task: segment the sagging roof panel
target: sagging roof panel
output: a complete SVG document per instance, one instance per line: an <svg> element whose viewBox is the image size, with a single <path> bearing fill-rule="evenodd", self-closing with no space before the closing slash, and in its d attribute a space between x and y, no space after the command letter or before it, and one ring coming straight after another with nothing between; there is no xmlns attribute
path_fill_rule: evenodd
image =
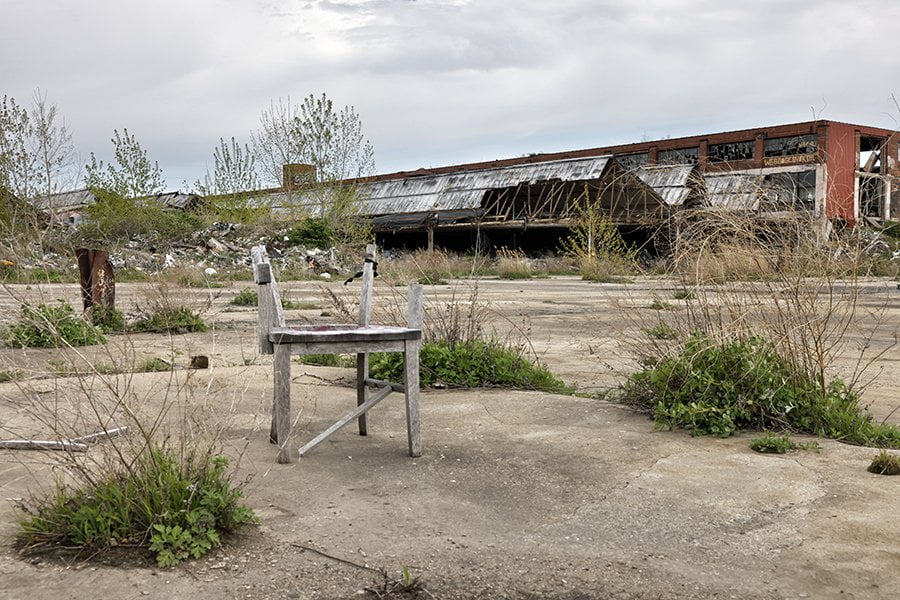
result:
<svg viewBox="0 0 900 600"><path fill-rule="evenodd" d="M363 202L365 213L371 215L474 209L480 208L486 190L501 189L545 181L587 181L600 179L610 160L609 156L597 157L552 161L534 164L508 166L460 172L378 181L361 184L358 189Z"/></svg>
<svg viewBox="0 0 900 600"><path fill-rule="evenodd" d="M690 180L696 169L695 165L686 164L684 165L648 165L642 166L632 171L638 178L653 189L669 206L682 206L692 192Z"/></svg>
<svg viewBox="0 0 900 600"><path fill-rule="evenodd" d="M63 212L77 210L93 203L96 199L92 191L88 189L77 190L53 194L35 199L34 206L40 210L50 212Z"/></svg>

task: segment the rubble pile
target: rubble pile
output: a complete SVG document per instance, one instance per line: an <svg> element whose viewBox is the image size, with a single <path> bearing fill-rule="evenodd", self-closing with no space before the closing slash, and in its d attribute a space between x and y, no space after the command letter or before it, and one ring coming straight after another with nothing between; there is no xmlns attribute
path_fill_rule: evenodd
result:
<svg viewBox="0 0 900 600"><path fill-rule="evenodd" d="M359 257L344 257L334 248L308 248L292 244L282 230L261 235L259 230L241 224L217 222L181 241L164 248L139 238L133 239L119 247L110 249L110 261L116 271L132 270L150 275L173 269L196 269L208 276L220 274L241 273L245 276L250 272L250 247L265 243L274 266L296 277L311 276L325 279L350 274L358 269ZM20 255L14 263L17 267L29 270L39 268L49 271L73 272L77 275L76 257L54 252L36 252Z"/></svg>

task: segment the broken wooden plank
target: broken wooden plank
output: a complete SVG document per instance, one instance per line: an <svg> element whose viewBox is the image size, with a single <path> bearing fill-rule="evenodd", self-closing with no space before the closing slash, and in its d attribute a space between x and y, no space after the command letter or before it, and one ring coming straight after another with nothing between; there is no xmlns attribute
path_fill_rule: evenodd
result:
<svg viewBox="0 0 900 600"><path fill-rule="evenodd" d="M300 456L303 456L322 442L352 421L372 408L393 391L389 385L380 389L367 399L366 402L347 414L323 432L302 447L299 451Z"/></svg>
<svg viewBox="0 0 900 600"><path fill-rule="evenodd" d="M90 444L121 435L127 432L128 428L127 425L106 430L102 430L97 432L69 439L67 441L75 443Z"/></svg>
<svg viewBox="0 0 900 600"><path fill-rule="evenodd" d="M48 441L34 440L7 440L5 441L0 441L0 449L40 450L68 451L79 452L86 452L89 446L84 443L80 443L67 440Z"/></svg>

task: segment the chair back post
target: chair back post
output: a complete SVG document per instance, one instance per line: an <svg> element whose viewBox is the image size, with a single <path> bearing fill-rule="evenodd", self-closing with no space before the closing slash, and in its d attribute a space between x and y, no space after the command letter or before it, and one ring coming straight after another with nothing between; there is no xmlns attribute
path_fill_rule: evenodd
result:
<svg viewBox="0 0 900 600"><path fill-rule="evenodd" d="M285 319L279 291L264 244L251 248L251 254L253 266L254 280L258 287L258 334L259 350L261 354L274 354L274 346L269 340L269 334L272 327L285 327Z"/></svg>
<svg viewBox="0 0 900 600"><path fill-rule="evenodd" d="M371 320L373 301L374 273L374 269L376 262L376 248L374 244L368 244L366 247L366 253L362 273L362 280L360 296L360 311L358 324L362 326L370 325Z"/></svg>
<svg viewBox="0 0 900 600"><path fill-rule="evenodd" d="M422 329L424 308L423 299L423 286L420 284L410 284L408 290L408 327L411 329Z"/></svg>
<svg viewBox="0 0 900 600"><path fill-rule="evenodd" d="M368 244L366 248L366 253L362 271L362 280L360 296L360 308L358 324L363 327L370 324L372 310L374 279L374 269L376 257L375 244ZM367 401L368 395L366 381L369 377L368 353L363 352L357 354L357 403L360 407ZM360 435L367 435L367 417L364 412L358 418L358 429Z"/></svg>

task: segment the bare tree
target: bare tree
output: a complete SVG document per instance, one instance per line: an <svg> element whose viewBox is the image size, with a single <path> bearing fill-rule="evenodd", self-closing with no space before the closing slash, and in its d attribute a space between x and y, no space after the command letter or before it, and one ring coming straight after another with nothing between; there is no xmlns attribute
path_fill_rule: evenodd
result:
<svg viewBox="0 0 900 600"><path fill-rule="evenodd" d="M151 162L147 154L134 135L129 133L126 127L121 135L115 129L113 139L115 163L105 164L102 160L98 161L93 152L90 154L91 160L85 167L85 185L92 189L100 189L116 193L124 197L133 198L149 196L164 191L162 171L156 161Z"/></svg>
<svg viewBox="0 0 900 600"><path fill-rule="evenodd" d="M269 108L263 110L260 116L260 129L252 135L253 145L264 183L280 184L283 164L304 163L316 166L316 179L320 182L331 183L350 178L362 177L374 173L374 153L371 143L363 136L361 119L352 106L346 106L336 111L332 101L324 93L319 97L308 95L299 106L292 104L290 98L270 102Z"/></svg>
<svg viewBox="0 0 900 600"><path fill-rule="evenodd" d="M257 174L255 157L247 144L241 145L232 137L229 145L221 138L218 146L214 150L213 155L214 167L211 175L208 170L202 181L198 180L193 185L201 195L233 195L243 192L259 189L259 179Z"/></svg>
<svg viewBox="0 0 900 600"><path fill-rule="evenodd" d="M64 120L59 117L57 106L47 103L47 95L38 89L33 95L31 117L31 136L33 140L39 193L48 196L72 186L78 180L75 171L75 153L71 134L66 125Z"/></svg>

